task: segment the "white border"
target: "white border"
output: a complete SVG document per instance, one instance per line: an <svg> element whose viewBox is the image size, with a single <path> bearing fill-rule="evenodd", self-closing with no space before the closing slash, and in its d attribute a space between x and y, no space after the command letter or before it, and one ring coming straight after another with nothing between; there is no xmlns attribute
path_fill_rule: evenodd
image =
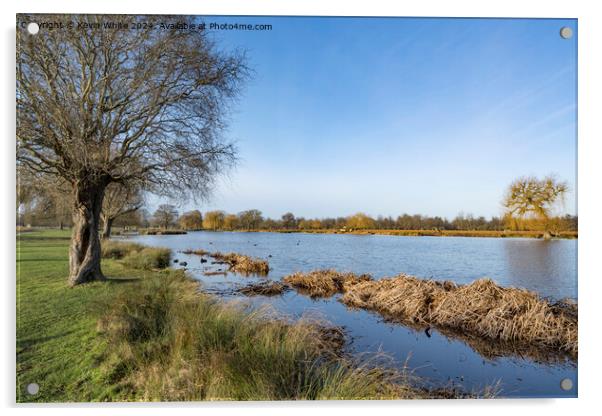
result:
<svg viewBox="0 0 602 416"><path fill-rule="evenodd" d="M129 0L84 1L53 0L49 1L23 0L13 5L2 4L2 79L0 97L3 137L2 142L1 193L7 200L2 206L3 233L0 264L4 265L3 282L3 340L0 345L4 362L0 384L1 404L8 408L8 414L43 412L48 415L81 414L104 415L108 413L156 415L163 414L171 408L182 414L196 414L200 411L214 414L241 413L252 415L270 415L344 412L348 414L364 414L374 409L381 413L419 413L430 412L448 415L490 414L495 415L526 411L565 415L587 413L595 408L599 385L600 361L596 354L600 349L601 341L596 294L602 290L600 275L595 268L601 245L596 236L602 235L599 217L602 205L600 194L602 176L598 159L601 150L600 107L599 103L600 91L602 23L594 1L556 0L529 2L524 0L488 1L457 0L453 1L389 2L382 0L357 1L345 0L236 0L173 1ZM579 19L579 170L579 278L580 332L579 399L536 400L528 399L487 401L360 402L274 403L226 403L83 405L50 405L42 409L37 406L15 405L15 299L14 180L15 113L14 36L15 16L17 12L166 14L303 15L488 17L555 17Z"/></svg>

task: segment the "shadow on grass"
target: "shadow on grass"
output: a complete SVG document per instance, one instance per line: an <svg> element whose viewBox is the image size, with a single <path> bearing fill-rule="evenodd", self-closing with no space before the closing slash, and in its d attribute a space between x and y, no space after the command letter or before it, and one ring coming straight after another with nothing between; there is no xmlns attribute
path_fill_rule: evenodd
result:
<svg viewBox="0 0 602 416"><path fill-rule="evenodd" d="M65 262L65 258L64 257L60 257L58 258L35 258L27 259L29 258L22 259L24 258L19 258L15 261L18 263L31 262Z"/></svg>
<svg viewBox="0 0 602 416"><path fill-rule="evenodd" d="M17 351L17 354L24 352L25 350L34 345L61 338L68 336L76 331L70 330L72 331L66 331L55 335L35 338L30 338L18 339L16 347Z"/></svg>
<svg viewBox="0 0 602 416"><path fill-rule="evenodd" d="M113 284L119 284L137 282L141 280L141 278L127 278L111 277L107 277L106 282L106 283Z"/></svg>
<svg viewBox="0 0 602 416"><path fill-rule="evenodd" d="M68 241L72 238L69 236L42 236L36 233L36 234L32 233L31 235L25 234L17 234L16 237L17 240L29 240L50 241Z"/></svg>

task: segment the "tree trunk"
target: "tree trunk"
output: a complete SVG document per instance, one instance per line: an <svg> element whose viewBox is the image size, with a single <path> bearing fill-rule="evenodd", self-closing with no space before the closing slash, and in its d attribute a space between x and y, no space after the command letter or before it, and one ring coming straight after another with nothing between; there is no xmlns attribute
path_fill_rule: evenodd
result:
<svg viewBox="0 0 602 416"><path fill-rule="evenodd" d="M105 280L100 264L101 257L99 231L99 222L106 183L94 183L92 184L74 184L74 194L73 227L69 257L70 266L69 285L73 286L92 281Z"/></svg>
<svg viewBox="0 0 602 416"><path fill-rule="evenodd" d="M110 238L111 234L112 226L114 219L115 218L107 217L103 217L103 226L102 239L106 239Z"/></svg>

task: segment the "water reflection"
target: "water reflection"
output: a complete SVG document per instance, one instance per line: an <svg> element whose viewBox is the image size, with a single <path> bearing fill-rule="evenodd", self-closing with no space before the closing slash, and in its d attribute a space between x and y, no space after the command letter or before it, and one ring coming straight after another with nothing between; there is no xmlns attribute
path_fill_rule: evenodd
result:
<svg viewBox="0 0 602 416"><path fill-rule="evenodd" d="M520 240L503 240L503 247L508 270L507 276L510 284L517 287L525 287L546 295L550 288L557 288L556 292L566 297L577 298L576 288L574 284L567 285L567 270L572 275L576 276L576 253L569 256L566 248L566 244L577 244L576 240Z"/></svg>

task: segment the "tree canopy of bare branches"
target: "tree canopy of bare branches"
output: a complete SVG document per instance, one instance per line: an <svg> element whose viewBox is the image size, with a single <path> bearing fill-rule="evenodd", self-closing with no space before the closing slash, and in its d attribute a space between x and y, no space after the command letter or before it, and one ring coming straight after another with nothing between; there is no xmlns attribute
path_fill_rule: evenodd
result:
<svg viewBox="0 0 602 416"><path fill-rule="evenodd" d="M119 183L115 182L108 185L106 190L101 213L101 217L103 229L101 238L106 239L110 237L113 223L116 219L120 217L136 211L143 207L144 201L142 189L134 183Z"/></svg>
<svg viewBox="0 0 602 416"><path fill-rule="evenodd" d="M224 139L228 110L248 73L243 53L220 51L204 30L181 29L177 27L133 30L98 29L107 19L123 19L148 22L167 17L157 16L102 16L90 15L64 16L18 15L20 21L45 20L86 22L88 28L43 29L34 37L21 28L17 32L17 161L20 166L40 174L58 176L71 185L74 226L70 254L70 285L104 279L100 266L99 220L106 188L111 183L141 183L144 188L158 194L172 196L203 196L211 187L216 176L235 160L235 147Z"/></svg>

